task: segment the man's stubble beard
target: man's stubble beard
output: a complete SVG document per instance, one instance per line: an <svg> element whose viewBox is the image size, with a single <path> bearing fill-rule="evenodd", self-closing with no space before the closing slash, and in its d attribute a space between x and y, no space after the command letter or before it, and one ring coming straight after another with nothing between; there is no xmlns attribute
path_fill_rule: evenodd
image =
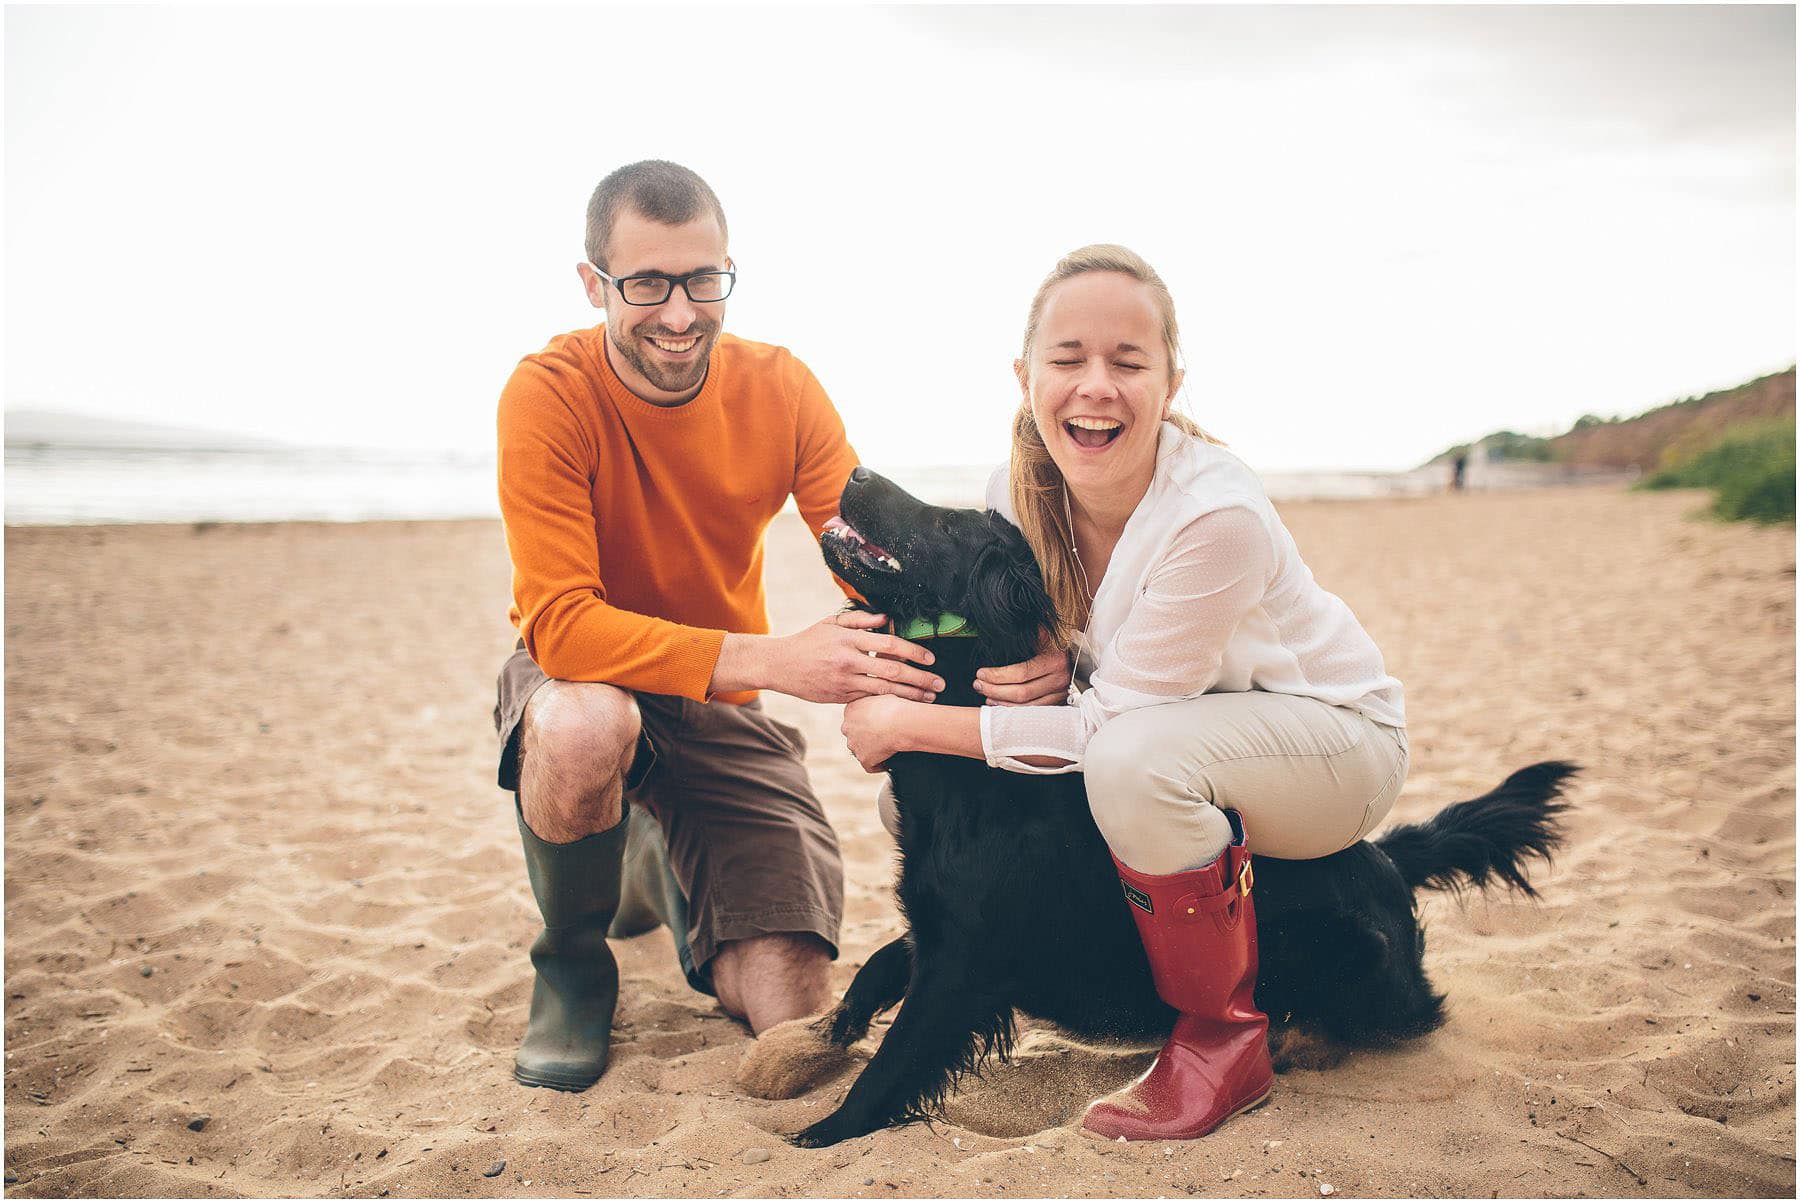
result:
<svg viewBox="0 0 1800 1203"><path fill-rule="evenodd" d="M610 347L637 372L659 390L678 394L697 388L704 380L719 330L717 323L704 326L697 322L679 337L660 330L633 330L623 343L609 332ZM702 353L685 369L675 365L667 365L654 360L642 348L640 339L653 332L667 339L697 336L701 339Z"/></svg>

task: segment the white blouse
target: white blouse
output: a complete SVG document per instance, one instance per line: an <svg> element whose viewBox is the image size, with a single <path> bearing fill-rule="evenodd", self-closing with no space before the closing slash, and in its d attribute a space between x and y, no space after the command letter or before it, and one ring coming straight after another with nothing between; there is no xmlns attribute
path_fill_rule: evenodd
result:
<svg viewBox="0 0 1800 1203"><path fill-rule="evenodd" d="M1317 584L1253 472L1226 449L1162 424L1153 481L1123 530L1093 601L1088 627L1077 640L1075 674L1081 693L1072 704L1053 707L982 706L981 737L988 764L1021 773L1057 774L1081 769L1087 742L1104 723L1127 710L1222 692L1262 690L1317 698L1400 729L1405 723L1401 682L1386 673L1380 651L1343 601ZM988 482L987 505L1016 523L1009 496L1007 469L1002 465ZM1047 768L1024 763L1021 756L1054 757L1069 763Z"/></svg>

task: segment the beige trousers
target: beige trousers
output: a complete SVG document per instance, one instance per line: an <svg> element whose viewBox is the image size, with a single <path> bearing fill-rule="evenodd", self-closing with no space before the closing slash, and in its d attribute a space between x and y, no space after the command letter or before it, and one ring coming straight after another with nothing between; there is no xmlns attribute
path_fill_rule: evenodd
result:
<svg viewBox="0 0 1800 1203"><path fill-rule="evenodd" d="M1253 691L1222 693L1127 712L1106 723L1088 742L1084 768L1090 808L1103 837L1121 861L1145 874L1169 874L1204 865L1221 853L1231 837L1222 810L1239 812L1251 853L1285 859L1310 859L1335 853L1363 838L1387 815L1403 784L1409 759L1405 733L1344 708L1296 695Z"/></svg>
<svg viewBox="0 0 1800 1203"><path fill-rule="evenodd" d="M1252 691L1215 694L1127 712L1109 721L1089 741L1083 765L1090 807L1101 834L1120 861L1145 874L1170 874L1207 864L1226 848L1231 832L1222 810L1239 812L1252 854L1287 859L1311 859L1340 851L1367 835L1388 814L1404 782L1409 758L1406 734L1349 710L1302 696ZM891 785L884 785L878 801L884 826L898 835Z"/></svg>

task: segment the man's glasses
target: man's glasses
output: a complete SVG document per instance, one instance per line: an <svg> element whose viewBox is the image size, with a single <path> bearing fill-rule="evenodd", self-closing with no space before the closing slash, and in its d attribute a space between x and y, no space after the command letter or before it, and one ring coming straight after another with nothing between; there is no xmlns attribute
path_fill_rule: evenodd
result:
<svg viewBox="0 0 1800 1203"><path fill-rule="evenodd" d="M696 303L710 303L724 300L731 294L735 280L735 270L699 272L677 277L655 274L614 277L594 265L589 264L601 279L614 286L629 306L656 306L665 303L672 294L674 287L679 284L689 299Z"/></svg>

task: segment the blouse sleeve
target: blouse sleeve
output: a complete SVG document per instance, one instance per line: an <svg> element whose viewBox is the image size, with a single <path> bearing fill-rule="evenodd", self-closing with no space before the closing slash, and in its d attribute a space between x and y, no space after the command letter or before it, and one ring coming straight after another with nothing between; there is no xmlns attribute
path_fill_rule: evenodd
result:
<svg viewBox="0 0 1800 1203"><path fill-rule="evenodd" d="M1009 463L1001 463L990 475L984 493L984 503L986 509L998 512L1016 525L1016 516L1012 514L1009 493L1010 488Z"/></svg>
<svg viewBox="0 0 1800 1203"><path fill-rule="evenodd" d="M1102 725L1124 711L1200 696L1216 682L1227 643L1242 621L1265 597L1275 559L1271 536L1257 515L1247 507L1230 507L1205 514L1177 532L1109 649L1103 649L1087 690L1071 705L1052 707L982 707L980 735L989 765L1027 774L1054 774L1081 770L1087 742ZM1025 756L1053 758L1067 762L1054 767L1031 766L1018 758Z"/></svg>

